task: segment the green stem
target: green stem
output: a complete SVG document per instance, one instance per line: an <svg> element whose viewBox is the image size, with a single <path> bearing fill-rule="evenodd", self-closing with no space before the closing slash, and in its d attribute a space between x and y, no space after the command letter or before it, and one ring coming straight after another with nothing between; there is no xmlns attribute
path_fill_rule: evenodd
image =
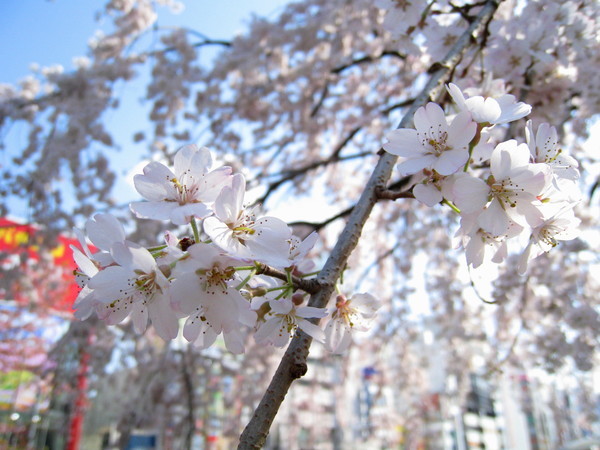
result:
<svg viewBox="0 0 600 450"><path fill-rule="evenodd" d="M307 278L312 276L317 275L320 273L320 269L319 271L310 272L310 273L302 274L298 277L302 278Z"/></svg>
<svg viewBox="0 0 600 450"><path fill-rule="evenodd" d="M167 247L166 243L165 245L155 246L157 247L151 247L147 249L148 251L152 253L155 252L165 249Z"/></svg>
<svg viewBox="0 0 600 450"><path fill-rule="evenodd" d="M290 287L286 285L281 285L283 286L279 286L267 289L267 292L274 292L274 291L287 289Z"/></svg>
<svg viewBox="0 0 600 450"><path fill-rule="evenodd" d="M193 216L190 223L193 231L194 239L195 242L200 242L200 237L198 227L196 221L196 220Z"/></svg>
<svg viewBox="0 0 600 450"><path fill-rule="evenodd" d="M251 270L253 271L257 269L258 268L254 265L250 266L245 266L233 267L234 270L237 271Z"/></svg>
<svg viewBox="0 0 600 450"><path fill-rule="evenodd" d="M256 268L252 268L250 272L241 282L236 288L238 290L242 289L250 280L256 273Z"/></svg>
<svg viewBox="0 0 600 450"><path fill-rule="evenodd" d="M481 132L484 126L484 124L477 124L477 129L474 138L469 145L469 157L463 169L463 172L467 172L468 169L470 164L473 151L475 147L479 142L481 138ZM488 125L490 124L485 124Z"/></svg>
<svg viewBox="0 0 600 450"><path fill-rule="evenodd" d="M444 204L448 206L455 212L458 214L462 213L461 212L459 208L457 207L451 202L444 198L442 202L442 204Z"/></svg>

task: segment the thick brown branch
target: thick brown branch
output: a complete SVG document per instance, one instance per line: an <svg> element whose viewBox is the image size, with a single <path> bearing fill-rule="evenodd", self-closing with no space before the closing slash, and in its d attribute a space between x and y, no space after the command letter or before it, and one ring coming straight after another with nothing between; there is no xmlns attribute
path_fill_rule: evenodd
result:
<svg viewBox="0 0 600 450"><path fill-rule="evenodd" d="M351 253L358 243L363 228L377 200L376 191L381 189L388 183L397 157L386 152L381 157L333 250L326 262L317 279L321 285L321 289L311 296L309 306L325 307L334 291L335 283L339 278ZM293 381L304 373L309 349L312 339L299 331L288 348L264 396L240 438L239 449L257 449L263 446L274 418ZM457 41L437 70L433 73L422 91L397 127L404 128L411 126L416 109L438 95L449 74L461 60L463 54L470 45L474 35L481 30L481 26L492 17L499 5L496 1L490 0L484 6L475 20Z"/></svg>

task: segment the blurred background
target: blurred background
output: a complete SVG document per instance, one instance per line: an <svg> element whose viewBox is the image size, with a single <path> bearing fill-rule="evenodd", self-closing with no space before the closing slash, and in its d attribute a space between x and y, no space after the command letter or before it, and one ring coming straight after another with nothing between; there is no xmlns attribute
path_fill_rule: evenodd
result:
<svg viewBox="0 0 600 450"><path fill-rule="evenodd" d="M72 306L78 292L71 246L81 247L71 227L81 228L94 212L112 212L122 221L132 241L155 246L168 225L132 220L127 203L139 199L131 180L149 160L170 161L178 147L191 141L215 150L217 164L228 164L249 178L250 200L290 223L298 237L318 230L321 240L310 255L318 267L324 261L375 162L384 134L394 127L424 82L422 77L443 47L436 31L448 19L453 34L463 31L469 11L441 1L440 12L423 21L423 33L400 42L382 27L384 13L368 1L225 0L220 2L159 0L4 0L0 5L0 158L2 203L0 210L0 449L234 449L283 352L248 341L245 355L228 354L222 341L204 351L180 338L165 344L151 329L139 337L129 321L109 328L96 318L74 321ZM557 25L556 42L535 41L537 60L501 75L520 99L533 105L536 124L545 120L558 127L563 144L580 162L582 235L539 260L525 278L516 274L517 254L501 269L487 265L478 270L468 269L462 253L451 247L457 218L413 202L378 204L340 287L347 292L370 292L385 302L372 332L359 337L346 355L331 355L318 343L311 349L308 374L293 385L273 425L265 449L591 449L600 442L599 300L598 153L598 24L591 18L574 38L568 33L589 15L590 2L567 2L576 17L567 26ZM464 62L454 79L467 85L478 69ZM497 132L524 141L523 123ZM515 24L532 24L525 8L516 8ZM547 14L556 4L544 1ZM409 181L395 179L398 188ZM177 229L179 238L190 230Z"/></svg>

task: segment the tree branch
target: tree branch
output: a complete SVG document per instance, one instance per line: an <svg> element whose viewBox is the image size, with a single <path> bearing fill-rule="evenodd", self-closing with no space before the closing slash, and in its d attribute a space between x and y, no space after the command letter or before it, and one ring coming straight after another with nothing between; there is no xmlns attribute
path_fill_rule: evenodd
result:
<svg viewBox="0 0 600 450"><path fill-rule="evenodd" d="M320 287L319 282L315 279L306 279L300 278L294 275L291 275L291 279L293 284L295 288L298 288L310 294L313 294L319 291ZM289 280L288 279L288 274L282 271L273 268L265 264L261 263L257 263L258 269L256 273L259 275L262 274L285 281Z"/></svg>
<svg viewBox="0 0 600 450"><path fill-rule="evenodd" d="M391 176L393 167L397 159L395 155L384 153L379 160L337 243L317 278L322 287L311 297L309 305L315 307L325 307L333 293L335 284L339 278L351 253L358 243L363 228L377 200L377 191L384 188ZM307 373L307 358L312 338L299 330L288 347L265 393L252 418L241 435L238 449L259 449L264 445L271 425L293 381ZM483 24L492 17L499 5L495 0L489 0L473 22L457 41L436 71L432 73L429 80L400 123L398 128L405 128L411 126L416 109L435 97L442 88L450 72L457 66L466 50L476 38L475 33L480 32Z"/></svg>

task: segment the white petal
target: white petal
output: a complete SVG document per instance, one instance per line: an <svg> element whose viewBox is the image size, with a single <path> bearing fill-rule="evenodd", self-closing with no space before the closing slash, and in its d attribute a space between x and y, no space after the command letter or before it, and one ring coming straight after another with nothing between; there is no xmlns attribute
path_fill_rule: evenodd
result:
<svg viewBox="0 0 600 450"><path fill-rule="evenodd" d="M452 188L453 198L456 205L463 213L477 212L483 209L487 201L490 189L488 185L482 180L468 175L466 176L461 176L455 180Z"/></svg>
<svg viewBox="0 0 600 450"><path fill-rule="evenodd" d="M442 195L435 185L429 184L425 184L421 183L416 185L413 189L413 193L416 199L430 207L434 206L442 201L443 199Z"/></svg>
<svg viewBox="0 0 600 450"><path fill-rule="evenodd" d="M419 140L418 141L417 131L413 129L398 129L390 132L385 136L390 141L382 145L383 149L389 153L400 156L407 157L414 156L415 152L421 148Z"/></svg>
<svg viewBox="0 0 600 450"><path fill-rule="evenodd" d="M189 203L184 205L173 208L171 212L170 218L174 225L185 225L190 223L192 217L202 219L209 215L211 211L205 204L201 203Z"/></svg>
<svg viewBox="0 0 600 450"><path fill-rule="evenodd" d="M113 243L118 242L123 242L125 239L125 233L123 227L116 217L115 217L110 214L96 214L94 217L86 222L86 232L92 243L97 247L108 252Z"/></svg>
<svg viewBox="0 0 600 450"><path fill-rule="evenodd" d="M141 202L134 202L130 203L130 210L139 218L159 220L169 220L174 209L180 205L174 201L151 201L145 202Z"/></svg>
<svg viewBox="0 0 600 450"><path fill-rule="evenodd" d="M397 166L397 168L401 176L409 175L414 174L420 171L425 168L433 166L437 159L434 155L425 155L406 159L400 162Z"/></svg>
<svg viewBox="0 0 600 450"><path fill-rule="evenodd" d="M137 191L146 199L152 201L163 201L166 199L175 199L176 192L172 180L176 178L171 170L161 163L154 161L144 167L143 174L134 175L134 185Z"/></svg>
<svg viewBox="0 0 600 450"><path fill-rule="evenodd" d="M178 320L172 309L171 309L169 300L167 296L158 294L151 301L150 305L148 305L149 315L151 321L158 335L166 341L171 340L176 338L179 330L179 325Z"/></svg>
<svg viewBox="0 0 600 450"><path fill-rule="evenodd" d="M241 332L237 329L233 329L223 333L225 343L226 347L231 353L236 354L243 354L245 349L244 348L244 337Z"/></svg>
<svg viewBox="0 0 600 450"><path fill-rule="evenodd" d="M501 236L507 233L509 226L509 220L507 214L502 207L500 203L497 199L493 199L489 206L479 215L478 221L481 227L482 228L493 236Z"/></svg>
<svg viewBox="0 0 600 450"><path fill-rule="evenodd" d="M299 328L314 339L320 342L325 342L325 335L323 330L318 326L304 319L298 319L297 323Z"/></svg>
<svg viewBox="0 0 600 450"><path fill-rule="evenodd" d="M467 149L456 149L452 150L446 150L438 157L432 167L434 169L441 175L447 176L457 172L462 169L469 158L469 154Z"/></svg>
<svg viewBox="0 0 600 450"><path fill-rule="evenodd" d="M342 320L336 319L331 319L327 324L325 328L325 344L328 350L334 353L341 353L345 351L351 342L351 333L349 329Z"/></svg>
<svg viewBox="0 0 600 450"><path fill-rule="evenodd" d="M500 116L502 111L500 106L496 100L491 98L484 98L480 96L474 96L466 100L467 107L471 113L474 120L479 123L496 123L496 121Z"/></svg>
<svg viewBox="0 0 600 450"><path fill-rule="evenodd" d="M131 316L136 333L140 334L144 333L147 327L148 319L148 309L145 305L140 302L134 305L132 311Z"/></svg>

